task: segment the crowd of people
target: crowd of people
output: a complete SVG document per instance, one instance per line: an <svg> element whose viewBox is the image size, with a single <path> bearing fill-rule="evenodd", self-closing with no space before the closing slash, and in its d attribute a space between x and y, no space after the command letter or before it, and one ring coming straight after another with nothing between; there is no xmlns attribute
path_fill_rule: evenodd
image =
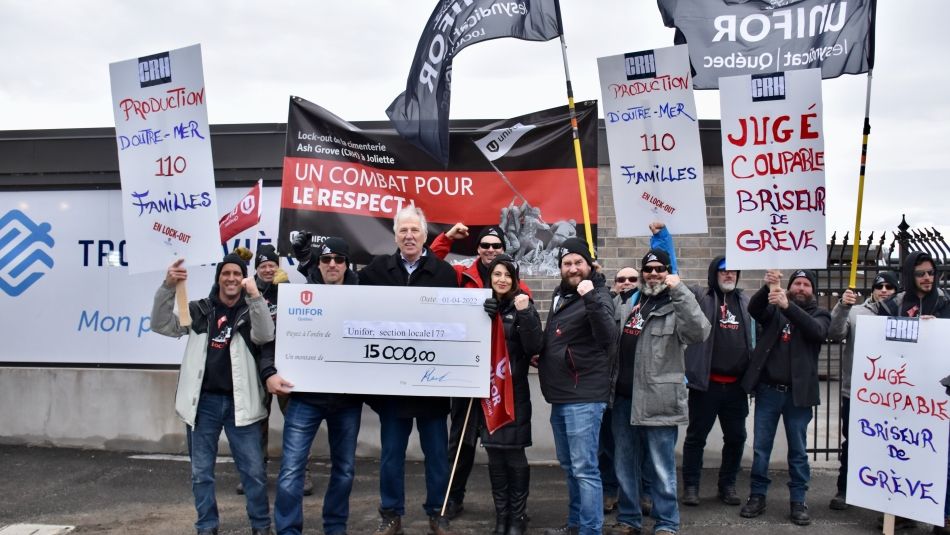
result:
<svg viewBox="0 0 950 535"><path fill-rule="evenodd" d="M269 245L254 254L255 276L248 276L248 260L232 253L221 259L208 297L187 303L192 322L185 324L174 314L175 286L189 276L181 258L169 267L155 297L151 329L162 335L188 338L174 401L177 413L186 424L198 535L218 533L214 470L220 434L224 431L239 474L253 535L273 533L266 482L267 420L272 395L277 396L285 422L273 520L278 534L303 533L303 496L312 492L309 453L321 423L327 422L331 467L323 502L323 531L328 535L346 534L363 403L378 413L380 428L379 524L374 535L401 535L406 506L405 465L407 444L415 425L425 462L425 510L432 535L451 534L450 520L464 511L465 490L479 441L487 453L489 478L495 509L494 535L524 535L528 525L530 469L525 451L532 443L529 367L536 366L543 399L550 404L550 423L558 461L565 474L569 510L563 526L544 530L545 535L639 534L650 516L656 535L680 532L680 505L700 506L700 480L707 437L717 419L724 435L716 498L749 519L764 513L770 481L769 462L780 418L788 444L790 521L801 526L811 523L806 498L810 476L805 433L819 399L818 357L826 339L845 340L841 416L847 432L855 316L862 314L950 318L950 297L935 284L935 262L925 253L910 254L903 267L901 293L896 274L884 271L875 278L872 295L860 305L855 291L846 290L831 313L816 302L816 273L795 269L785 282L780 271L767 270L762 286L749 297L738 286L740 274L720 255L709 264L707 285L690 287L678 275L672 238L662 223L651 224L651 244L638 265L619 269L611 289L588 244L574 235L559 241L556 253L560 276L544 328L528 287L521 281L518 260L506 254L509 235L502 227L485 227L477 237L476 260L468 267L445 262L454 240L469 238L469 228L460 222L427 244L427 222L421 209L401 209L392 222L396 249L355 272L347 242L335 237L312 246L310 232L298 231L292 247L300 270L310 284L491 288L484 312L502 321L514 392L514 421L490 433L480 404L464 399L301 392L276 369L274 347L279 257ZM735 486L745 443L750 395L754 396L752 482L744 505ZM841 471L830 509L845 509L848 443L842 443ZM681 494L677 487L675 445L685 424ZM605 510L617 509L616 524L604 525ZM459 457L453 478L450 458Z"/></svg>

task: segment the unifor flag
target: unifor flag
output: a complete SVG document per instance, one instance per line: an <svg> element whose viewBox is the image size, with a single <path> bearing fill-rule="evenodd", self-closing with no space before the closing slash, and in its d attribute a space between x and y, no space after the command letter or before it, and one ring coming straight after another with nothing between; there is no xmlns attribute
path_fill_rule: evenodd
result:
<svg viewBox="0 0 950 535"><path fill-rule="evenodd" d="M511 375L511 365L508 352L504 326L500 314L496 314L491 327L492 340L491 345L492 349L491 364L490 388L489 397L481 399L482 408L488 432L492 434L498 429L515 421L513 382Z"/></svg>
<svg viewBox="0 0 950 535"><path fill-rule="evenodd" d="M219 220L219 226L221 238L221 242L224 243L238 234L258 224L261 218L261 209L262 181L259 179L255 186L243 197L231 211L223 215Z"/></svg>
<svg viewBox="0 0 950 535"><path fill-rule="evenodd" d="M763 74L820 67L823 78L834 78L844 74L861 74L873 67L875 0L658 0L658 6L666 26L676 28L674 44L687 44L694 74L693 84L695 89L718 89L720 77L750 74Z"/></svg>
<svg viewBox="0 0 950 535"><path fill-rule="evenodd" d="M407 82L406 90L393 101L386 112L398 133L426 152L445 166L449 159L449 118L452 60L459 51L469 45L497 38L510 37L532 41L547 41L560 35L557 0L522 0L518 2L495 0L440 0L430 17L419 41Z"/></svg>

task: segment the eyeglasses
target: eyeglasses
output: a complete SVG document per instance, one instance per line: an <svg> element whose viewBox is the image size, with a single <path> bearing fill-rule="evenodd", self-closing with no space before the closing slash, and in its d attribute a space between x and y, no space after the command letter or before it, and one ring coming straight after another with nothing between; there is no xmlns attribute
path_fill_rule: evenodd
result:
<svg viewBox="0 0 950 535"><path fill-rule="evenodd" d="M887 283L881 283L873 286L873 290L883 290L881 289L889 290L893 290L897 289L892 285Z"/></svg>
<svg viewBox="0 0 950 535"><path fill-rule="evenodd" d="M328 255L320 256L320 262L323 264L329 264L333 262L337 264L346 264L346 257L342 256Z"/></svg>
<svg viewBox="0 0 950 535"><path fill-rule="evenodd" d="M646 274L650 274L655 272L658 273L663 273L667 272L667 268L664 264L660 266L644 266L641 268L641 272Z"/></svg>
<svg viewBox="0 0 950 535"><path fill-rule="evenodd" d="M483 242L479 242L479 247L483 249L493 249L500 250L504 248L504 245L500 242L495 243Z"/></svg>
<svg viewBox="0 0 950 535"><path fill-rule="evenodd" d="M920 278L926 276L932 277L936 274L934 269L929 269L931 270L915 270L913 273L916 278Z"/></svg>
<svg viewBox="0 0 950 535"><path fill-rule="evenodd" d="M615 278L616 283L620 283L629 282L634 283L638 281L638 276L634 276L626 277L619 276Z"/></svg>

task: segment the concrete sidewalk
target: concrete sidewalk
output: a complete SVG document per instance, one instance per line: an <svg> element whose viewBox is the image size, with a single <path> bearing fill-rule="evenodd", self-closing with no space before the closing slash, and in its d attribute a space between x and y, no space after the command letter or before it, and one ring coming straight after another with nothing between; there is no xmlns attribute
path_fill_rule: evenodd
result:
<svg viewBox="0 0 950 535"><path fill-rule="evenodd" d="M77 526L73 534L193 534L194 514L187 459L145 459L130 453L0 445L0 529L15 523ZM767 512L754 520L741 519L737 507L724 506L715 499L715 470L705 470L700 507L681 507L682 533L709 534L865 534L877 532L875 513L851 507L848 511L830 511L826 505L834 492L835 473L829 470L813 469L809 499L813 523L810 527L798 527L789 522L785 471L775 471ZM530 533L540 535L544 528L562 525L566 517L566 489L561 469L555 465L533 465L529 511L531 516ZM357 479L351 499L349 534L372 534L378 519L378 462L364 458L357 465ZM463 514L452 524L455 534L486 534L494 528L494 518L486 467L478 465L471 476ZM222 519L221 534L248 534L243 497L234 494L237 477L232 464L225 462L218 464L218 498ZM422 464L414 462L407 465L407 515L403 518L406 535L427 534L427 520L421 507L425 491ZM321 499L329 470L326 460L317 459L313 469L317 490L314 496L304 498L306 533L321 533ZM272 501L279 462L271 462L268 468ZM748 470L744 467L739 480L740 495L748 492ZM931 526L922 526L902 533L928 533ZM606 523L615 522L615 515L608 515Z"/></svg>

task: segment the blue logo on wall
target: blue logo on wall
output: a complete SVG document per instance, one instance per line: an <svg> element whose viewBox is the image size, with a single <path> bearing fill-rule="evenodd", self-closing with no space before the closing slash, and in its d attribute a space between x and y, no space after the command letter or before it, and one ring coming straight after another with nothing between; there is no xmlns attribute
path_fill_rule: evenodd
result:
<svg viewBox="0 0 950 535"><path fill-rule="evenodd" d="M0 218L0 290L13 297L19 296L50 270L54 264L53 260L47 253L55 243L50 235L51 225L47 223L36 224L19 210L12 210ZM46 265L45 269L36 264Z"/></svg>

